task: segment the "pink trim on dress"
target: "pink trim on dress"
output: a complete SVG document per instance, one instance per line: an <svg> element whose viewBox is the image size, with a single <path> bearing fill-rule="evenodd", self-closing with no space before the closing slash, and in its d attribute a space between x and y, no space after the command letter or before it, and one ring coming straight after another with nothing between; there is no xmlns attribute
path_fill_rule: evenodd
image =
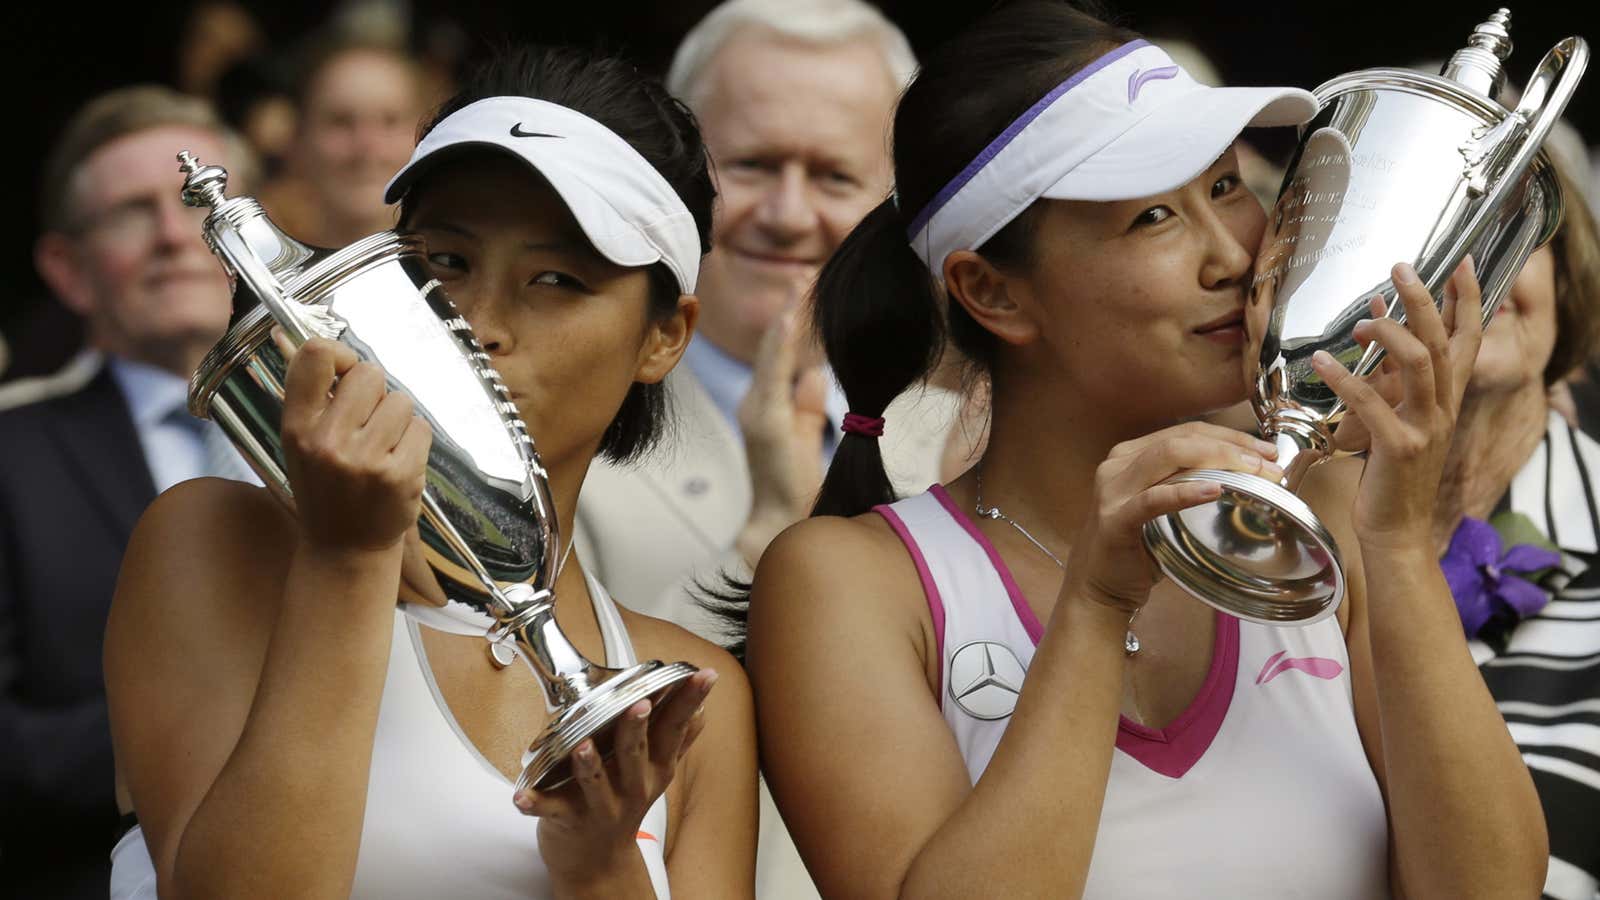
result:
<svg viewBox="0 0 1600 900"><path fill-rule="evenodd" d="M1015 611L1031 641L1036 647L1042 636L1043 628L1013 576L1009 568L994 546L971 519L960 509L942 485L936 484L929 489L956 522L960 524L985 552L1003 583Z"/></svg>
<svg viewBox="0 0 1600 900"><path fill-rule="evenodd" d="M1180 778L1201 759L1217 735L1229 709L1234 692L1239 658L1239 620L1217 611L1215 637L1211 662L1205 682L1187 708L1165 728L1157 729L1142 725L1120 715L1116 747L1150 769L1169 778ZM948 512L984 550L1004 585L1018 618L1036 647L1042 635L1041 624L997 549L940 484L929 489Z"/></svg>
<svg viewBox="0 0 1600 900"><path fill-rule="evenodd" d="M936 642L936 654L938 677L937 692L942 707L943 693L945 610L939 590L923 554L901 517L887 504L880 504L872 509L884 518L906 547L916 567L925 595L933 625Z"/></svg>
<svg viewBox="0 0 1600 900"><path fill-rule="evenodd" d="M1196 696L1182 713L1164 728L1158 729L1140 725L1124 717L1120 718L1116 747L1152 770L1170 778L1181 778L1201 759L1217 735L1229 709L1236 685L1239 656L1239 619L1218 612L1211 665L1205 681Z"/></svg>

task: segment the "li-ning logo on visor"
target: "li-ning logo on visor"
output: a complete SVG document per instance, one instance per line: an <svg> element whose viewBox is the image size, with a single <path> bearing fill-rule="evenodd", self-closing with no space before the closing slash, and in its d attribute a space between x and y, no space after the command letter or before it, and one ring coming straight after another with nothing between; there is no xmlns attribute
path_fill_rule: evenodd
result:
<svg viewBox="0 0 1600 900"><path fill-rule="evenodd" d="M948 691L951 699L961 710L977 719L996 720L1010 716L1014 710L1026 670L1013 651L1004 644L992 641L973 641L959 647L951 656Z"/></svg>
<svg viewBox="0 0 1600 900"><path fill-rule="evenodd" d="M510 135L514 137L537 137L560 138L562 135L522 131L520 122L510 128Z"/></svg>
<svg viewBox="0 0 1600 900"><path fill-rule="evenodd" d="M1178 66L1171 65L1145 71L1137 69L1131 74L1128 83L1128 102L1130 106L1134 103L1143 87L1151 81L1171 79L1176 78L1179 72Z"/></svg>

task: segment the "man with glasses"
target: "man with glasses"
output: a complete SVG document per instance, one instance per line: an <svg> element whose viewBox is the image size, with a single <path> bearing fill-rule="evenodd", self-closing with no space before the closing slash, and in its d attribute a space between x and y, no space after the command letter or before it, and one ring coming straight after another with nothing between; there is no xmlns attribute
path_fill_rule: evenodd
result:
<svg viewBox="0 0 1600 900"><path fill-rule="evenodd" d="M184 407L189 377L225 330L231 311L231 285L201 237L202 212L182 206L176 155L181 149L230 169L234 194L245 192L251 175L247 148L225 131L207 104L159 86L122 88L91 101L69 123L46 162L35 264L45 282L64 306L84 319L90 348L100 356L85 378L57 380L55 394L0 412L0 896L105 898L117 812L101 664L101 639L126 541L139 515L158 492L181 480L203 475L249 476L214 425L189 417Z"/></svg>

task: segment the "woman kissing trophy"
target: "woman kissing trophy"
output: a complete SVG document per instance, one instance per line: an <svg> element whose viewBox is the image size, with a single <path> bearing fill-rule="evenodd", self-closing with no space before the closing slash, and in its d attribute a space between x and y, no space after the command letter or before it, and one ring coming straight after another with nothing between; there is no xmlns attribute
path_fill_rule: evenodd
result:
<svg viewBox="0 0 1600 900"><path fill-rule="evenodd" d="M1501 65L1511 52L1508 11L1502 8L1482 24L1436 76L1400 69L1371 69L1342 75L1315 89L1321 110L1303 129L1273 211L1246 309L1246 379L1262 436L1277 443L1282 483L1236 472L1201 469L1177 474L1170 481L1215 481L1224 487L1220 499L1147 522L1144 541L1164 573L1196 597L1230 614L1263 624L1309 624L1334 613L1345 590L1339 548L1308 506L1294 494L1309 467L1340 449L1334 434L1347 409L1311 366L1312 354L1323 349L1361 378L1373 374L1383 357L1377 343L1365 348L1352 336L1355 323L1369 315L1369 298L1381 296L1392 319L1405 317L1389 272L1395 259L1409 260L1438 303L1451 274L1469 253L1476 264L1485 323L1492 317L1529 254L1552 237L1563 214L1560 188L1540 146L1570 99L1587 65L1588 45L1577 36L1561 40L1540 62L1513 111L1496 102L1505 78Z"/></svg>
<svg viewBox="0 0 1600 900"><path fill-rule="evenodd" d="M186 152L179 155L185 204L212 210L202 226L205 239L243 294L260 302L238 318L200 366L190 386L190 412L216 421L276 497L293 509L280 435L287 361L270 333L278 325L294 348L315 337L338 340L386 371L389 389L407 393L433 433L418 526L425 556L448 600L442 609L402 601L402 608L418 621L458 633L483 634L497 665L513 653L527 664L540 684L550 723L524 753L517 789L551 790L571 779L568 755L588 737L602 754L609 753L611 726L627 708L694 674L687 663L650 661L620 670L594 665L575 648L555 620L553 588L559 568L560 537L544 469L515 405L472 332L430 273L420 239L399 231L380 232L336 251L311 248L281 232L252 198L225 196L226 170L204 165Z"/></svg>

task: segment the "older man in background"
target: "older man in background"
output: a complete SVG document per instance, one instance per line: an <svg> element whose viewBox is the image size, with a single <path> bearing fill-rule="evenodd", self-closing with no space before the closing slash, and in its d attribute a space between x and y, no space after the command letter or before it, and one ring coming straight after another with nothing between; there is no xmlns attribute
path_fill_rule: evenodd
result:
<svg viewBox="0 0 1600 900"><path fill-rule="evenodd" d="M880 12L859 0L731 0L712 11L679 45L667 85L696 112L715 166L719 199L713 226L713 248L701 267L699 332L667 384L675 416L675 440L632 468L597 463L586 481L578 512L578 541L585 560L621 602L717 641L720 625L696 603L699 586L717 584L723 574L746 578L773 536L808 513L837 440L845 403L810 338L804 300L825 260L865 214L889 194L892 174L888 146L894 104L916 65L905 38ZM889 410L882 449L896 487L920 490L935 480L956 404L948 391L917 392Z"/></svg>
<svg viewBox="0 0 1600 900"><path fill-rule="evenodd" d="M714 9L680 44L668 75L667 86L697 114L714 167L720 199L713 223L713 247L700 272L701 315L695 340L667 382L675 419L672 441L632 468L598 463L591 469L579 502L576 537L585 563L622 603L719 640L721 626L697 602L700 586L718 584L722 576L747 577L773 536L808 514L838 437L845 402L810 338L804 301L822 265L864 215L888 196L893 173L888 147L894 104L916 67L905 37L874 8L858 0L731 0ZM906 398L887 411L883 451L897 487L920 490L935 480L956 407L951 391L931 391ZM780 899L817 896L764 790L757 896Z"/></svg>
<svg viewBox="0 0 1600 900"><path fill-rule="evenodd" d="M76 374L31 384L32 401L0 413L0 897L104 898L108 889L109 855L117 822L112 753L101 668L101 638L128 535L148 502L172 483L201 475L252 477L215 426L188 415L185 405L189 377L227 326L232 305L229 281L201 238L202 212L181 205L176 153L185 149L230 169L237 192L247 189L253 171L248 149L223 128L206 103L160 86L118 89L89 103L71 120L48 158L42 188L42 233L35 247L36 268L60 302L83 319L93 353Z"/></svg>

